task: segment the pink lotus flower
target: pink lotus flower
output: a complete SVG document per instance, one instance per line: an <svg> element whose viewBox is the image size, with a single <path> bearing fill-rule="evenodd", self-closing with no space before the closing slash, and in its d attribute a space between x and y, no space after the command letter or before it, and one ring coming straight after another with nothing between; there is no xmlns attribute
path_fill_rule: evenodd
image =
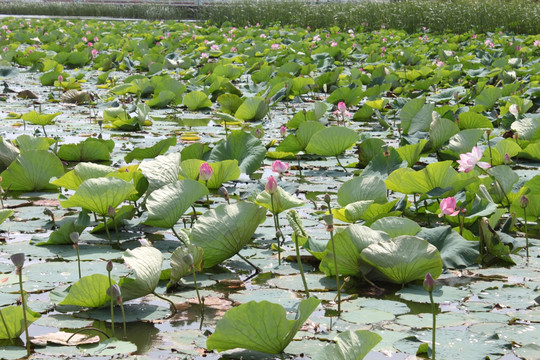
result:
<svg viewBox="0 0 540 360"><path fill-rule="evenodd" d="M219 51L220 49L219 45L215 44L213 44L212 46L211 44L210 50L213 51Z"/></svg>
<svg viewBox="0 0 540 360"><path fill-rule="evenodd" d="M460 209L456 210L456 199L453 197L447 197L441 201L440 206L441 213L437 216L442 217L445 215L454 216L458 214Z"/></svg>
<svg viewBox="0 0 540 360"><path fill-rule="evenodd" d="M206 181L207 181L211 178L213 174L213 170L207 162L205 162L201 164L199 171L199 180Z"/></svg>
<svg viewBox="0 0 540 360"><path fill-rule="evenodd" d="M276 50L280 48L280 45L275 43L271 45L272 50Z"/></svg>
<svg viewBox="0 0 540 360"><path fill-rule="evenodd" d="M473 170L477 165L483 169L487 169L491 167L490 163L484 162L480 162L483 152L475 145L470 153L460 154L460 160L457 160L458 164L459 164L458 171L467 173Z"/></svg>
<svg viewBox="0 0 540 360"><path fill-rule="evenodd" d="M97 56L98 52L98 50L94 49L93 48L91 52L92 58L95 58Z"/></svg>
<svg viewBox="0 0 540 360"><path fill-rule="evenodd" d="M209 58L209 54L208 53L204 53L204 51L201 55L201 58L207 58L205 59Z"/></svg>
<svg viewBox="0 0 540 360"><path fill-rule="evenodd" d="M267 181L267 182L265 186L265 191L269 193L270 195L274 194L277 190L277 183L274 177L272 176L270 176Z"/></svg>
<svg viewBox="0 0 540 360"><path fill-rule="evenodd" d="M533 46L540 47L540 40L535 40L533 44Z"/></svg>
<svg viewBox="0 0 540 360"><path fill-rule="evenodd" d="M62 80L64 80L62 75L59 75L58 78L58 82L60 83L64 81Z"/></svg>
<svg viewBox="0 0 540 360"><path fill-rule="evenodd" d="M275 160L272 165L272 169L273 171L278 173L281 174L287 171L290 165L279 160Z"/></svg>
<svg viewBox="0 0 540 360"><path fill-rule="evenodd" d="M335 115L341 115L343 118L348 117L348 118L352 117L352 115L348 110L346 104L342 101L340 102L339 102L337 106L337 110L332 113Z"/></svg>
<svg viewBox="0 0 540 360"><path fill-rule="evenodd" d="M287 129L283 124L280 129L280 133L281 137L285 137L287 134Z"/></svg>

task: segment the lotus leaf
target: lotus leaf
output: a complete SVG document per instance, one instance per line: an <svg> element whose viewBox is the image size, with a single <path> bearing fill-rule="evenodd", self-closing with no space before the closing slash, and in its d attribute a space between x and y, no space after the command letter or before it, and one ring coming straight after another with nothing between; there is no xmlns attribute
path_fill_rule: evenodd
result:
<svg viewBox="0 0 540 360"><path fill-rule="evenodd" d="M25 121L27 121L34 124L43 126L46 125L51 124L53 119L62 113L60 112L52 114L42 114L35 111L30 112L22 115L21 119Z"/></svg>
<svg viewBox="0 0 540 360"><path fill-rule="evenodd" d="M119 283L123 299L126 301L144 296L153 292L157 286L159 282L162 269L163 256L160 250L152 247L140 247L132 250L128 250L124 253L123 258L127 266L132 269L132 274L127 277L122 278Z"/></svg>
<svg viewBox="0 0 540 360"><path fill-rule="evenodd" d="M37 137L26 135L19 135L15 141L16 145L18 146L21 153L28 151L35 150L49 150L49 147L56 141L53 139L41 137Z"/></svg>
<svg viewBox="0 0 540 360"><path fill-rule="evenodd" d="M164 186L152 192L145 203L149 214L145 224L152 226L166 228L172 228L178 221L185 212L194 202L208 193L206 186L194 180L188 179L184 179Z"/></svg>
<svg viewBox="0 0 540 360"><path fill-rule="evenodd" d="M228 349L241 348L272 354L282 353L287 346L293 339L296 333L320 303L318 299L310 297L299 304L295 320L288 320L283 306L265 301L258 302L252 301L229 310L218 323L215 331L207 340L207 350L216 350L220 352Z"/></svg>
<svg viewBox="0 0 540 360"><path fill-rule="evenodd" d="M13 210L5 209L1 209L0 212L0 224L1 224L13 214Z"/></svg>
<svg viewBox="0 0 540 360"><path fill-rule="evenodd" d="M396 237L400 235L416 235L422 229L416 222L407 218L401 217L386 217L378 220L372 223L370 227L375 230L386 232L391 238Z"/></svg>
<svg viewBox="0 0 540 360"><path fill-rule="evenodd" d="M139 166L139 169L147 179L149 183L147 193L150 194L151 192L168 184L176 182L179 178L180 164L180 153L169 153L171 154L157 156L154 160L143 161Z"/></svg>
<svg viewBox="0 0 540 360"><path fill-rule="evenodd" d="M502 95L502 89L493 86L489 86L484 88L480 94L475 98L475 104L480 106L481 110L490 110L495 104Z"/></svg>
<svg viewBox="0 0 540 360"><path fill-rule="evenodd" d="M95 308L100 307L110 302L110 298L106 292L110 285L108 276L101 274L92 274L94 275L85 276L72 285L70 286L68 294L58 305L70 305L82 307ZM117 283L111 279L112 283L115 284Z"/></svg>
<svg viewBox="0 0 540 360"><path fill-rule="evenodd" d="M333 127L325 128L313 134L305 150L309 153L326 156L337 156L341 154L355 143L359 138L358 134L353 130L344 127L334 126Z"/></svg>
<svg viewBox="0 0 540 360"><path fill-rule="evenodd" d="M344 208L338 209L332 209L332 214L338 219L342 221L350 223L354 223L362 218L364 214L370 207L374 202L373 200L362 200L347 204Z"/></svg>
<svg viewBox="0 0 540 360"><path fill-rule="evenodd" d="M8 306L0 309L4 320L6 321L0 323L0 340L12 339L16 339L25 331L26 327L31 324L41 316L40 314L27 309L26 314L26 326L25 324L24 315L22 307L18 306ZM6 331L5 325L7 325L9 331Z"/></svg>
<svg viewBox="0 0 540 360"><path fill-rule="evenodd" d="M203 267L204 254L202 249L191 244L187 244L187 245L176 249L171 255L170 261L171 263L171 269L170 280L167 286L169 287L179 282L181 278L195 271L201 271Z"/></svg>
<svg viewBox="0 0 540 360"><path fill-rule="evenodd" d="M325 128L323 124L313 121L308 121L306 122L302 122L298 127L296 134L290 134L280 143L276 149L276 151L296 153L300 151L304 151L306 148L313 135L318 132Z"/></svg>
<svg viewBox="0 0 540 360"><path fill-rule="evenodd" d="M110 155L115 145L113 140L104 140L93 138L87 138L86 140L77 144L67 144L60 147L58 151L58 157L63 160L68 161L84 162L101 161L107 161L110 159Z"/></svg>
<svg viewBox="0 0 540 360"><path fill-rule="evenodd" d="M98 178L85 180L78 188L75 193L67 200L61 201L61 205L66 208L71 207L80 207L106 217L109 206L115 208L133 194L137 192L132 184L117 178L107 177L109 178Z"/></svg>
<svg viewBox="0 0 540 360"><path fill-rule="evenodd" d="M186 94L184 97L183 103L189 110L194 111L199 109L211 107L212 106L212 102L204 92L200 91L193 91Z"/></svg>
<svg viewBox="0 0 540 360"><path fill-rule="evenodd" d="M294 196L290 194L282 188L278 186L276 191L273 197L273 204L271 195L267 191L263 191L255 198L255 203L267 209L275 215L279 214L284 211L296 207L301 206L305 203Z"/></svg>
<svg viewBox="0 0 540 360"><path fill-rule="evenodd" d="M89 226L90 222L90 218L87 212L84 210L79 213L78 218L74 221L71 220L65 223L58 229L52 232L47 241L38 243L37 245L50 245L69 244L73 244L73 243L70 237L70 233L76 232L80 234Z"/></svg>
<svg viewBox="0 0 540 360"><path fill-rule="evenodd" d="M208 211L200 217L193 227L190 236L192 244L202 248L204 252L204 267L209 268L216 265L238 253L243 247L252 241L252 237L259 224L265 220L266 216L266 210L252 203L244 202L228 205L221 205L214 209Z"/></svg>
<svg viewBox="0 0 540 360"><path fill-rule="evenodd" d="M486 117L480 114L472 112L465 112L459 114L459 120L458 124L460 129L471 129L476 128L489 129L493 129L493 125L490 120Z"/></svg>
<svg viewBox="0 0 540 360"><path fill-rule="evenodd" d="M226 161L214 162L209 164L213 171L212 177L206 183L200 180L201 183L205 183L208 189L218 189L225 182L238 179L240 177L241 173L237 160L224 160ZM192 159L181 162L180 167L181 165L180 179L186 178L196 180L198 179L200 166L204 161L195 159Z"/></svg>
<svg viewBox="0 0 540 360"><path fill-rule="evenodd" d="M402 129L404 134L413 134L419 131L428 131L433 118L432 117L432 113L435 107L434 104L429 103L425 104L425 98L418 98L409 101L401 110L400 115Z"/></svg>
<svg viewBox="0 0 540 360"><path fill-rule="evenodd" d="M326 359L345 360L362 360L382 339L381 335L365 330L361 330L353 331L349 330L342 333L335 338L336 343L325 347L315 358L322 360Z"/></svg>
<svg viewBox="0 0 540 360"><path fill-rule="evenodd" d="M372 200L378 203L383 203L387 202L386 191L386 187L384 181L377 177L373 176L362 176L360 177L356 177L344 183L343 184L338 191L338 203L343 206L359 201Z"/></svg>
<svg viewBox="0 0 540 360"><path fill-rule="evenodd" d="M209 157L209 162L216 162L224 160L237 160L241 171L249 175L256 171L260 166L266 155L266 149L259 139L248 133L239 130L237 131L232 131L227 139L218 143L212 150Z"/></svg>
<svg viewBox="0 0 540 360"><path fill-rule="evenodd" d="M239 107L235 113L235 117L242 120L249 121L257 121L262 119L269 112L269 107L266 103L264 99L259 97L254 97L250 98L247 98Z"/></svg>
<svg viewBox="0 0 540 360"><path fill-rule="evenodd" d="M409 167L411 167L417 163L425 146L428 142L428 140L423 139L415 144L405 145L395 149L400 156L403 160L407 161Z"/></svg>
<svg viewBox="0 0 540 360"><path fill-rule="evenodd" d="M437 149L441 148L451 138L459 132L459 126L455 122L445 118L437 117L432 121L430 126L429 133L430 139L432 143L432 148Z"/></svg>
<svg viewBox="0 0 540 360"><path fill-rule="evenodd" d="M370 265L363 261L360 254L365 249L371 245L375 245L381 242L389 241L390 237L384 233L380 231L373 230L365 226L354 224L346 227L343 231L337 232L334 236L334 243L337 262L337 270L340 275L345 275L358 276L367 274L371 269ZM329 241L326 248L326 253L320 264L320 270L324 272L327 276L335 276L334 253L331 242Z"/></svg>
<svg viewBox="0 0 540 360"><path fill-rule="evenodd" d="M442 272L442 263L441 256L437 248L419 237L404 235L385 241L370 245L361 252L360 257L362 260L373 267L381 273L386 281L402 285L415 280L422 280L428 272L435 278L439 277Z"/></svg>
<svg viewBox="0 0 540 360"><path fill-rule="evenodd" d="M0 170L7 168L17 157L20 151L9 141L6 141L4 138L0 137Z"/></svg>
<svg viewBox="0 0 540 360"><path fill-rule="evenodd" d="M98 164L90 163L78 163L74 168L74 169L68 172L58 179L51 181L51 183L59 187L63 187L71 190L75 190L86 180L93 178L105 177L107 175L115 171L116 170L108 166Z"/></svg>
<svg viewBox="0 0 540 360"><path fill-rule="evenodd" d="M135 159L137 160L150 159L155 158L156 156L164 154L170 147L176 145L176 137L172 136L174 137L169 137L160 141L154 145L150 147L146 148L135 148L124 157L125 163L129 163Z"/></svg>
<svg viewBox="0 0 540 360"><path fill-rule="evenodd" d="M10 164L8 168L0 174L3 179L1 184L4 189L9 188L12 190L30 191L45 190L53 190L57 188L48 181L53 177L58 177L64 174L64 168L60 160L53 153L43 150L34 150L25 152L19 155L14 162Z"/></svg>
<svg viewBox="0 0 540 360"><path fill-rule="evenodd" d="M511 125L511 129L518 133L519 139L524 140L530 140L534 141L540 139L540 118L529 118L528 117L515 121Z"/></svg>

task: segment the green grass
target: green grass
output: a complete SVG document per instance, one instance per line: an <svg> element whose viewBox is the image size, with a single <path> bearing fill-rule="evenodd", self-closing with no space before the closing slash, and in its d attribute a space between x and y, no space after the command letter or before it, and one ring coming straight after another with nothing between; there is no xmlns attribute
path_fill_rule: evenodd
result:
<svg viewBox="0 0 540 360"><path fill-rule="evenodd" d="M424 26L437 33L446 32L461 33L469 31L486 32L502 29L519 34L540 34L540 2L529 0L456 0L452 1L430 0L410 0L386 2L374 2L368 1L343 3L339 2L316 3L311 1L285 0L264 0L258 2L252 1L232 2L209 4L195 8L168 6L130 4L120 5L67 3L14 3L0 4L0 12L5 14L83 16L137 18L153 20L162 19L193 19L210 22L217 25L227 23L237 26L259 23L265 25L278 23L296 26L319 28L337 26L343 29L362 27L369 30L378 29L383 25L388 28L403 29L412 33Z"/></svg>

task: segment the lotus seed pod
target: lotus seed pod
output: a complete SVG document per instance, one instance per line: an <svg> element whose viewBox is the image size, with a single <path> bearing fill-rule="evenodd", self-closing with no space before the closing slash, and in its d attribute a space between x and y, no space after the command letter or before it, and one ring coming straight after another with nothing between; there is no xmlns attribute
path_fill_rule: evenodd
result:
<svg viewBox="0 0 540 360"><path fill-rule="evenodd" d="M71 232L69 236L71 240L74 244L78 244L79 240L79 233L77 232Z"/></svg>
<svg viewBox="0 0 540 360"><path fill-rule="evenodd" d="M23 266L25 261L25 257L24 253L18 253L11 255L10 259L14 265L15 265L17 269L21 269Z"/></svg>

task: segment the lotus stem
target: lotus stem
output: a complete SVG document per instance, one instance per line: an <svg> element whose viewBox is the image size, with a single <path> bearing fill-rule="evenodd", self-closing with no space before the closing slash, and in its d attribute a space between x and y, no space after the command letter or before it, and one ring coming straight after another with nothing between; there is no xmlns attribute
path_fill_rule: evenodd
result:
<svg viewBox="0 0 540 360"><path fill-rule="evenodd" d="M103 215L103 221L105 229L109 242L109 243L111 247L113 246L111 238L107 224L106 217L107 216Z"/></svg>
<svg viewBox="0 0 540 360"><path fill-rule="evenodd" d="M335 157L340 167L344 169L343 170L347 173L348 173L347 169L344 167L340 161L338 156L336 155Z"/></svg>
<svg viewBox="0 0 540 360"><path fill-rule="evenodd" d="M46 126L42 125L43 132L45 137L48 137L46 131L45 132L45 127Z"/></svg>
<svg viewBox="0 0 540 360"><path fill-rule="evenodd" d="M275 212L274 207L274 203L273 198L274 200L274 194L270 194L271 198L271 202L272 212L274 219L274 225L276 230L276 234L278 253L278 265L281 265L281 251L279 235L280 233L278 216Z"/></svg>
<svg viewBox="0 0 540 360"><path fill-rule="evenodd" d="M170 304L172 313L171 316L175 314L176 314L177 311L176 306L173 301L168 298L158 294L155 291L151 293L160 299L169 303Z"/></svg>
<svg viewBox="0 0 540 360"><path fill-rule="evenodd" d="M301 260L300 255L300 253L298 241L295 241L296 254L297 258L297 264L298 264L302 280L305 290L307 298L311 297L310 296L309 290L305 276Z"/></svg>
<svg viewBox="0 0 540 360"><path fill-rule="evenodd" d="M254 268L256 273L262 272L261 271L261 269L255 265L246 258L239 253L235 254L237 255L243 260Z"/></svg>
<svg viewBox="0 0 540 360"><path fill-rule="evenodd" d="M13 340L10 334L10 332L5 319L3 314L0 309L0 316L1 318L6 331L6 333L8 337L11 344L13 345Z"/></svg>
<svg viewBox="0 0 540 360"><path fill-rule="evenodd" d="M197 220L197 213L195 208L194 205L191 205L193 212L194 220ZM193 226L193 223L192 224Z"/></svg>
<svg viewBox="0 0 540 360"><path fill-rule="evenodd" d="M199 291L196 276L196 272L194 267L193 270L193 276L194 284L196 291L197 297L200 305L203 306L203 303L202 303Z"/></svg>
<svg viewBox="0 0 540 360"><path fill-rule="evenodd" d="M119 236L118 228L116 220L116 217L114 217L112 218L115 230L117 243L118 247L120 247L120 243Z"/></svg>
<svg viewBox="0 0 540 360"><path fill-rule="evenodd" d="M528 224L527 220L526 207L523 208L524 212L524 223L525 229L526 247L526 252L527 264L529 260L529 247L528 228Z"/></svg>
<svg viewBox="0 0 540 360"><path fill-rule="evenodd" d="M78 266L78 270L79 280L81 279L82 275L81 271L81 267L80 256L79 249L78 245L76 246L75 246L77 257Z"/></svg>
<svg viewBox="0 0 540 360"><path fill-rule="evenodd" d="M332 246L333 257L334 263L334 268L336 280L337 293L338 299L338 317L340 316L341 312L341 290L340 285L338 268L337 261L337 257L335 249L335 246L333 224L332 224L329 233L330 231L330 239ZM329 195L328 194L325 196L325 200L327 204L328 208L330 214L332 214L330 199Z"/></svg>
<svg viewBox="0 0 540 360"><path fill-rule="evenodd" d="M210 195L206 194L206 202L209 209L210 207L210 205L209 196ZM208 189L208 180L205 181L205 185Z"/></svg>
<svg viewBox="0 0 540 360"><path fill-rule="evenodd" d="M171 229L174 234L181 242L185 244L185 243L184 239L181 238L174 228L175 227L171 227Z"/></svg>
<svg viewBox="0 0 540 360"><path fill-rule="evenodd" d="M124 340L127 339L127 328L126 324L125 313L123 303L123 301L120 301L119 305L120 305L122 316L123 324Z"/></svg>
<svg viewBox="0 0 540 360"><path fill-rule="evenodd" d="M429 293L432 310L432 315L433 319L432 326L432 360L435 360L436 348L436 309L433 297L432 291L429 292Z"/></svg>
<svg viewBox="0 0 540 360"><path fill-rule="evenodd" d="M113 336L115 336L115 331L114 312L114 297L111 290L110 303L111 323L111 327ZM111 272L108 268L107 270L108 271L109 289L112 289L112 285Z"/></svg>
<svg viewBox="0 0 540 360"><path fill-rule="evenodd" d="M83 331L89 330L93 330L99 332L104 335L108 338L110 338L110 336L104 331L100 329L92 327L85 327L87 328L82 328L75 331L66 341L66 343L69 343L70 339L77 334Z"/></svg>
<svg viewBox="0 0 540 360"><path fill-rule="evenodd" d="M298 165L299 177L302 178L303 178L301 165L300 161L301 157L300 155L296 155Z"/></svg>
<svg viewBox="0 0 540 360"><path fill-rule="evenodd" d="M28 331L27 311L26 306L26 301L23 288L22 271L21 269L17 269L17 270L19 277L19 282L21 295L23 312L26 343L27 356L30 357L31 353L30 345L30 341Z"/></svg>
<svg viewBox="0 0 540 360"><path fill-rule="evenodd" d="M490 158L490 164L492 168L493 166L493 162L492 149L490 141L490 135L491 131L487 131L487 142L489 150Z"/></svg>

